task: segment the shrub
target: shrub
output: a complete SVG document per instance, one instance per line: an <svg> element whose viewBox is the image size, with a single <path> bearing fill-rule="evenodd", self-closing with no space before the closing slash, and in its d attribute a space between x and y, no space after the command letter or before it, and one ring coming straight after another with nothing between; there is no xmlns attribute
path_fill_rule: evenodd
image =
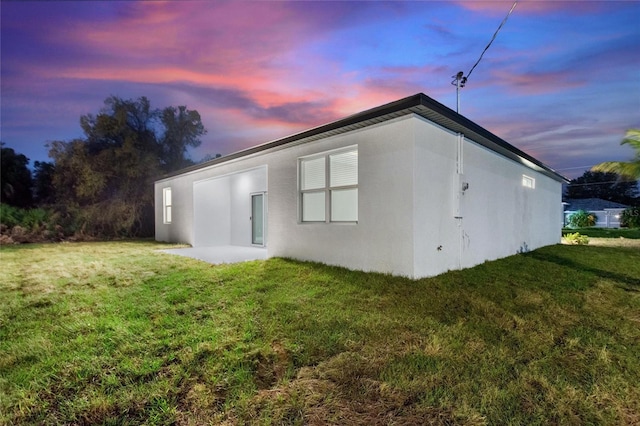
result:
<svg viewBox="0 0 640 426"><path fill-rule="evenodd" d="M2 204L0 207L0 223L9 228L19 226L27 230L37 229L46 225L50 218L50 212L42 208L24 209Z"/></svg>
<svg viewBox="0 0 640 426"><path fill-rule="evenodd" d="M587 245L589 242L589 237L585 235L581 235L581 234L577 232L575 233L569 233L564 235L564 239L568 242L567 243L578 245Z"/></svg>
<svg viewBox="0 0 640 426"><path fill-rule="evenodd" d="M596 224L597 218L595 214L583 210L579 210L569 216L568 221L569 227L574 228L581 228L594 226Z"/></svg>
<svg viewBox="0 0 640 426"><path fill-rule="evenodd" d="M33 209L25 210L23 214L22 219L20 225L25 228L29 230L34 230L40 227L46 226L49 219L50 214L47 210L40 208L35 208Z"/></svg>
<svg viewBox="0 0 640 426"><path fill-rule="evenodd" d="M20 224L21 222L24 210L10 205L4 204L0 204L0 223L4 225L9 228Z"/></svg>
<svg viewBox="0 0 640 426"><path fill-rule="evenodd" d="M640 228L640 207L629 207L622 212L621 221L621 226L623 227L636 228Z"/></svg>
<svg viewBox="0 0 640 426"><path fill-rule="evenodd" d="M3 204L0 207L0 236L0 244L22 243L29 242L40 242L64 239L66 235L61 227L58 223L61 217L52 211L54 210L39 208L23 209Z"/></svg>

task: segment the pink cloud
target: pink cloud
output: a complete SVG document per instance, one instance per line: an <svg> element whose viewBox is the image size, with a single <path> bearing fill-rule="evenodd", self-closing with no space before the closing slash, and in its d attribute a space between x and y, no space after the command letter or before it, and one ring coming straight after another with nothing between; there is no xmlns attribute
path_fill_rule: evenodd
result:
<svg viewBox="0 0 640 426"><path fill-rule="evenodd" d="M577 0L565 0L561 1L555 0L530 0L526 1L518 1L513 13L532 15L537 14L545 14L558 11L565 11L574 14L590 13L599 11L605 6L601 3L607 3L605 2ZM506 14L510 9L514 2L511 0L498 0L494 1L476 0L461 0L456 3L467 10L494 15Z"/></svg>
<svg viewBox="0 0 640 426"><path fill-rule="evenodd" d="M435 71L428 67L389 67L371 71L370 77L344 71L341 64L313 54L305 48L310 41L321 40L337 27L354 24L371 16L367 9L378 5L364 7L349 2L333 4L329 7L323 4L301 4L293 2L133 2L120 4L105 19L78 21L61 31L51 26L46 36L75 52L73 59L37 65L31 69L39 78L149 84L169 88L173 86L188 87L195 91L214 90L213 96L219 96L221 91L234 94L234 99L226 98L227 105L211 107L216 113L232 114L234 122L243 117L245 125L281 129L285 134L317 125L424 90L418 83L426 74Z"/></svg>
<svg viewBox="0 0 640 426"><path fill-rule="evenodd" d="M540 72L519 72L512 70L507 70L501 69L492 71L491 74L493 79L492 84L498 84L522 95L536 95L559 92L584 86L588 83L581 77L569 70Z"/></svg>
<svg viewBox="0 0 640 426"><path fill-rule="evenodd" d="M306 123L317 125L320 118L333 119L343 110L325 91L327 84L326 64L320 64L318 58L309 57L303 64L290 59L300 56L298 50L309 40L320 37L333 27L348 20L351 4L320 8L310 11L290 2L246 3L242 2L136 2L122 4L115 17L97 22L81 23L48 35L61 44L75 46L76 60L55 62L33 68L34 72L42 78L62 78L72 80L98 80L161 85L186 84L196 87L236 91L243 94L259 110L252 110L252 105L241 105L245 114L252 114L264 124L299 126L306 114L310 115ZM347 80L330 88L336 97L344 94L351 81ZM322 106L313 101L321 97L329 100ZM340 73L339 66L329 72Z"/></svg>

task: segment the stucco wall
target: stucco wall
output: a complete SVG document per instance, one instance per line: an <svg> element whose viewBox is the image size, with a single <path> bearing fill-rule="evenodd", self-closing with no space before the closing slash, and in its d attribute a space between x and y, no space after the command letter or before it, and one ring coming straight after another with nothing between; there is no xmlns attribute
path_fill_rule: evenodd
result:
<svg viewBox="0 0 640 426"><path fill-rule="evenodd" d="M470 267L484 262L560 242L561 221L557 220L562 211L561 198L561 183L485 148L466 138L461 145L462 177L457 179L457 134L434 126L425 120L416 118L415 192L416 196L415 223L415 277L429 276L455 269ZM456 195L464 181L470 185L460 197L460 210L455 214ZM522 185L522 174L535 178L535 188L527 188Z"/></svg>
<svg viewBox="0 0 640 426"><path fill-rule="evenodd" d="M159 181L155 183L155 237L156 241L175 242L193 244L192 236L193 222L193 181L187 176L177 176L172 178ZM170 187L172 190L172 224L163 224L163 188Z"/></svg>
<svg viewBox="0 0 640 426"><path fill-rule="evenodd" d="M415 131L415 153L413 161L415 183L414 236L414 259L415 265L412 277L432 276L448 270L457 269L459 265L460 249L460 232L457 221L454 216L454 189L456 170L456 156L457 134L436 126L417 116L414 121Z"/></svg>
<svg viewBox="0 0 640 426"><path fill-rule="evenodd" d="M314 261L368 271L386 272L415 278L429 276L513 254L519 251L560 242L561 184L516 162L505 158L467 139L463 143L463 180L469 183L469 188L462 197L462 219L455 217L455 196L459 183L456 178L457 135L420 117L411 115L317 141L273 149L157 182L156 187L156 239L201 245L228 244L247 245L251 234L249 193L266 189L268 202L267 225L267 252L269 257L278 256ZM358 223L299 223L298 158L345 147L358 145L359 180ZM162 224L162 187L172 186L174 222L170 225ZM522 187L522 173L537 179L535 189ZM239 190L243 176L253 183L244 190ZM251 170L264 170L264 179L253 176ZM205 227L215 221L220 229L214 232Z"/></svg>
<svg viewBox="0 0 640 426"><path fill-rule="evenodd" d="M237 161L230 162L155 182L155 237L157 241L164 241L190 244L194 246L221 245L232 244L246 246L251 245L251 229L249 219L251 215L250 193L267 191L267 171L263 159L259 157L252 157ZM162 216L163 202L161 190L166 187L171 187L173 200L173 220L171 224L164 224Z"/></svg>
<svg viewBox="0 0 640 426"><path fill-rule="evenodd" d="M465 237L463 247L462 267L472 266L490 260L560 242L561 235L561 222L557 219L561 214L561 183L516 162L507 160L467 139L464 146L464 176L470 187L464 194L465 212L462 221ZM522 174L535 178L535 188L527 188L522 185Z"/></svg>
<svg viewBox="0 0 640 426"><path fill-rule="evenodd" d="M193 246L206 246L229 245L231 242L231 210L230 206L231 194L231 179L228 175L220 178L194 182L193 186L194 220Z"/></svg>
<svg viewBox="0 0 640 426"><path fill-rule="evenodd" d="M412 118L407 117L359 130L274 153L269 160L269 207L268 226L269 230L268 255L289 257L349 267L353 269L411 275L413 267L412 228ZM358 224L340 223L298 223L298 201L297 158L348 146L358 144L359 187Z"/></svg>
<svg viewBox="0 0 640 426"><path fill-rule="evenodd" d="M251 195L255 193L267 191L267 170L265 166L259 168L237 173L230 176L230 207L231 211L230 224L231 233L230 236L230 245L251 246L251 220Z"/></svg>

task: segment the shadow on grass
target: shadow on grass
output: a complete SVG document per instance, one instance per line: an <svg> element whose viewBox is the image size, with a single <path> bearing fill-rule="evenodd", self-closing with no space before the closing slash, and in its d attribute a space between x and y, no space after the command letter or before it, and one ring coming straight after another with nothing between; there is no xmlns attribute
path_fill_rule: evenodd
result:
<svg viewBox="0 0 640 426"><path fill-rule="evenodd" d="M537 260L552 263L577 270L581 272L587 272L601 278L616 281L619 287L627 291L637 292L640 291L640 280L637 278L623 273L610 271L593 266L586 265L581 262L544 251L538 250L527 253L526 256Z"/></svg>

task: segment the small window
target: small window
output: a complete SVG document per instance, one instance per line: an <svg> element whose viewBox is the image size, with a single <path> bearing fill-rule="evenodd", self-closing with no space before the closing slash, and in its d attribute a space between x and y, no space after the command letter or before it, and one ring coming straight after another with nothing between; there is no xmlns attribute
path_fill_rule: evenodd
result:
<svg viewBox="0 0 640 426"><path fill-rule="evenodd" d="M163 188L163 223L168 224L172 223L172 196L171 187Z"/></svg>
<svg viewBox="0 0 640 426"><path fill-rule="evenodd" d="M522 175L522 186L533 189L535 188L535 179L526 175Z"/></svg>
<svg viewBox="0 0 640 426"><path fill-rule="evenodd" d="M301 222L357 222L358 218L358 151L356 147L345 150L331 152L307 158L300 159L300 184Z"/></svg>

